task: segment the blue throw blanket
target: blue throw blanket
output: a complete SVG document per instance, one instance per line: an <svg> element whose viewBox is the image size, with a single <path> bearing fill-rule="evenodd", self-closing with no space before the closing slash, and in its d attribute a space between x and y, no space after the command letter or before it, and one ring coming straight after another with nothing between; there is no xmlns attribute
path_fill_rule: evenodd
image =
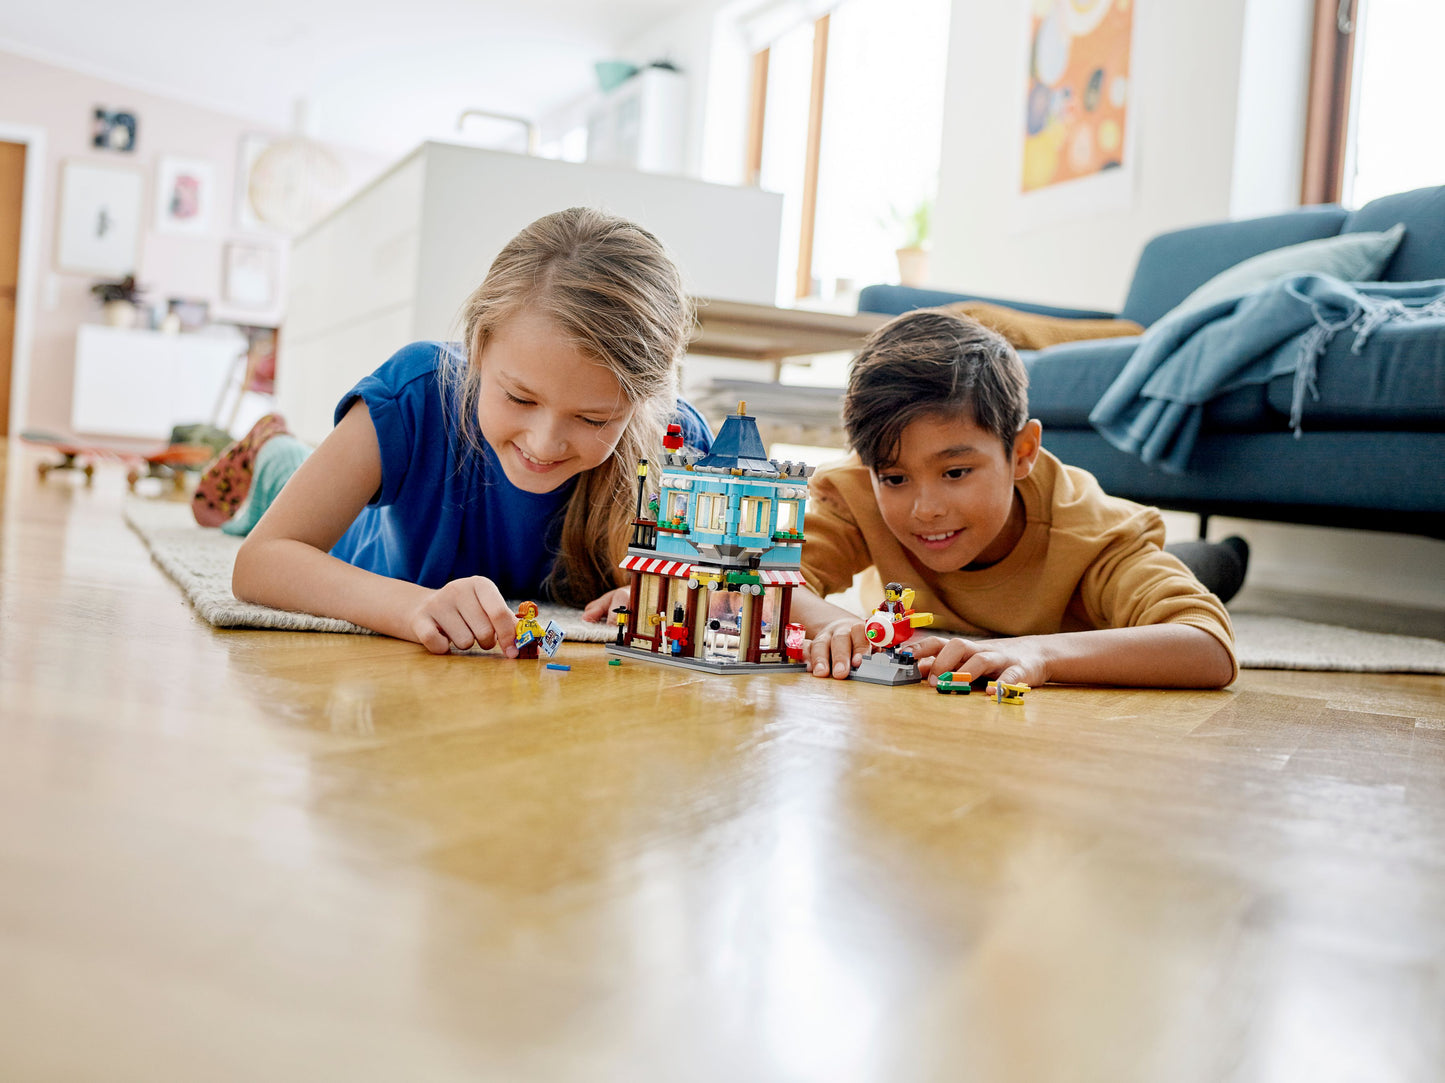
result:
<svg viewBox="0 0 1445 1083"><path fill-rule="evenodd" d="M1090 413L1090 422L1113 445L1171 473L1183 473L1199 433L1206 402L1233 390L1293 372L1294 384L1290 426L1299 437L1306 393L1316 398L1316 364L1335 334L1354 329L1352 352L1359 354L1376 328L1389 322L1445 315L1445 280L1408 283L1347 283L1323 274L1298 274L1202 308L1165 316L1142 336L1133 355ZM1297 339L1297 349L1279 348Z"/></svg>

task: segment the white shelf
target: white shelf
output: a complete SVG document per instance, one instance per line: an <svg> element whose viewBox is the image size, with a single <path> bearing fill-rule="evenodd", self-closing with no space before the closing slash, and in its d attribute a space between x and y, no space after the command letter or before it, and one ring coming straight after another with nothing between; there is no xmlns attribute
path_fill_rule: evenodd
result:
<svg viewBox="0 0 1445 1083"><path fill-rule="evenodd" d="M78 329L70 426L78 434L105 436L130 436L166 440L174 425L210 421L234 362L247 346L241 333L173 333L84 324Z"/></svg>

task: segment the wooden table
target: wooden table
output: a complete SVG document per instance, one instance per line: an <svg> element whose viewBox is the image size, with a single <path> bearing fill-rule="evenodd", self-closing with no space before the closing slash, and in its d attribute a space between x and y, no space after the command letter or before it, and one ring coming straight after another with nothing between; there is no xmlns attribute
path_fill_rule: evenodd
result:
<svg viewBox="0 0 1445 1083"><path fill-rule="evenodd" d="M697 298L697 310L700 330L689 345L689 354L773 363L775 381L782 362L819 354L857 350L869 333L890 320L889 316L867 313L853 315L785 308L742 302Z"/></svg>
<svg viewBox="0 0 1445 1083"><path fill-rule="evenodd" d="M410 644L374 637L214 630L199 621L120 520L121 480L98 476L95 489L35 482L33 461L12 448L0 516L0 1080L998 1080L1437 1079L1445 1056L1445 679L1424 677L1248 672L1233 691L1204 693L1045 688L1021 705L785 675L722 678L635 661L613 668L598 646L563 645L570 673L488 657L431 657Z"/></svg>

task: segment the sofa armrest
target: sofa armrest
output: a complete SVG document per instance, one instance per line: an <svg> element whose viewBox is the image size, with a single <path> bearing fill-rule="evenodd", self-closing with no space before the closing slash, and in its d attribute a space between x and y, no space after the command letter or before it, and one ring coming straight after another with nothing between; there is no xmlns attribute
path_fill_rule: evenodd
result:
<svg viewBox="0 0 1445 1083"><path fill-rule="evenodd" d="M976 295L895 285L881 284L865 287L859 294L858 311L895 315L921 308L934 307L962 301L979 301L1008 307L1020 311L1063 318L1092 319L1114 319L1119 314L1109 311L1078 309Z"/></svg>

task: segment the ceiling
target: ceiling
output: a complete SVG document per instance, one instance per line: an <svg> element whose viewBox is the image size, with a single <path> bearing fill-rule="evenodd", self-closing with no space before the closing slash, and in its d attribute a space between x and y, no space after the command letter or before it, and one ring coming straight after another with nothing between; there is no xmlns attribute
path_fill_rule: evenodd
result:
<svg viewBox="0 0 1445 1083"><path fill-rule="evenodd" d="M531 0L526 4L496 0L262 0L232 3L138 0L102 5L95 0L47 0L9 4L0 23L0 48L281 128L293 125L296 101L304 101L307 130L324 139L388 153L407 150L421 138L453 132L459 111L472 107L536 118L593 87L592 63L612 57L655 25L685 10L687 0Z"/></svg>

